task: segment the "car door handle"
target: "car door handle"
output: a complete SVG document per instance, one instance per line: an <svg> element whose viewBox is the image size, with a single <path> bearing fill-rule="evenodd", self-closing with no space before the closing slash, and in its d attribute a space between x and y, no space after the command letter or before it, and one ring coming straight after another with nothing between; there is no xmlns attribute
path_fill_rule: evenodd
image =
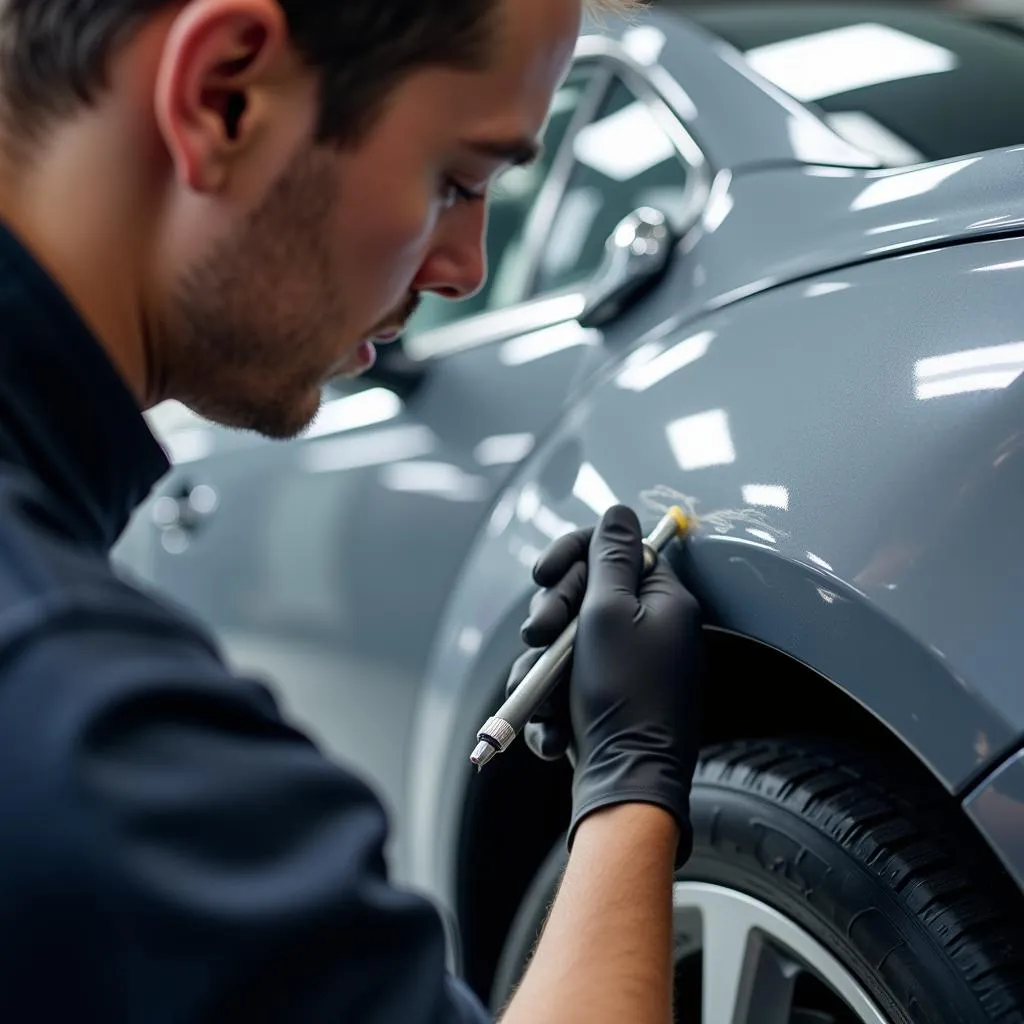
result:
<svg viewBox="0 0 1024 1024"><path fill-rule="evenodd" d="M671 253L677 240L665 214L653 207L639 207L621 220L606 242L603 262L586 294L585 305L578 322L585 328L599 327L616 318L660 278L669 264Z"/></svg>

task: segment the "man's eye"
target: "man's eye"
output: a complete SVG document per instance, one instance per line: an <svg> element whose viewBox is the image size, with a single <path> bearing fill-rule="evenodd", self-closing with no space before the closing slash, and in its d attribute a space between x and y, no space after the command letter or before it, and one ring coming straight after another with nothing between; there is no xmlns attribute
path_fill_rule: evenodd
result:
<svg viewBox="0 0 1024 1024"><path fill-rule="evenodd" d="M453 179L446 179L442 191L442 198L446 208L450 208L460 203L479 202L485 198L485 193L475 191L464 186Z"/></svg>

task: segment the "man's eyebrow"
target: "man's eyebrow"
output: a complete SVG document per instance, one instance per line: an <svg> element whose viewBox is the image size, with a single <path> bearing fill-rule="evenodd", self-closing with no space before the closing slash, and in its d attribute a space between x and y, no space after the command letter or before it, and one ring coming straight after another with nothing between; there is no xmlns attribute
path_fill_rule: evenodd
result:
<svg viewBox="0 0 1024 1024"><path fill-rule="evenodd" d="M468 148L487 157L500 160L513 166L524 166L534 163L540 156L543 149L542 144L528 137L514 139L472 140L466 143Z"/></svg>

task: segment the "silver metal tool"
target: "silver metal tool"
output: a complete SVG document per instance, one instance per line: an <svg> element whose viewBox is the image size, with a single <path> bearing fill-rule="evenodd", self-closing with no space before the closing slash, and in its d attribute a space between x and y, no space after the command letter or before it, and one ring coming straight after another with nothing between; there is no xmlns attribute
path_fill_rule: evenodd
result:
<svg viewBox="0 0 1024 1024"><path fill-rule="evenodd" d="M551 646L546 649L515 690L492 717L487 719L477 734L478 742L469 759L480 770L497 754L506 750L558 683L561 673L572 652L579 621L574 618ZM644 540L644 575L656 565L660 551L673 539L684 534L688 526L687 515L674 505Z"/></svg>

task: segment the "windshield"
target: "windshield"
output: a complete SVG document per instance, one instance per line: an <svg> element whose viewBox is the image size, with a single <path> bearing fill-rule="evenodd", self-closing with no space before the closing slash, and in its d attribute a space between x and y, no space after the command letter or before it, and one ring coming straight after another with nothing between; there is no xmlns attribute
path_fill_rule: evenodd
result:
<svg viewBox="0 0 1024 1024"><path fill-rule="evenodd" d="M829 3L821 6L726 6L688 11L688 17L740 50L754 71L814 109L842 136L892 167L947 158L1024 143L1024 30L1019 23L951 13Z"/></svg>

